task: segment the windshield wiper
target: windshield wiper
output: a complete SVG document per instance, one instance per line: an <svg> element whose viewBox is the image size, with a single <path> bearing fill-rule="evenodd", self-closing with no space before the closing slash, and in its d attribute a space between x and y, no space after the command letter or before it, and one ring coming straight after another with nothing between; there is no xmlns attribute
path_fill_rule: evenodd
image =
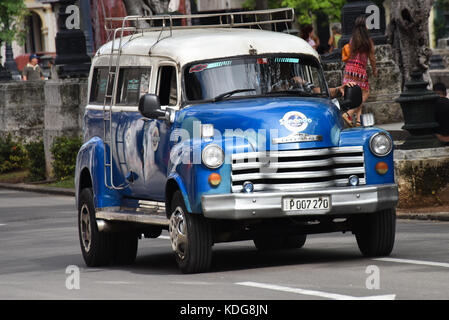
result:
<svg viewBox="0 0 449 320"><path fill-rule="evenodd" d="M235 90L221 94L213 99L214 103L215 102L221 101L234 95L240 93L249 92L253 92L257 90L253 89L237 89L239 90Z"/></svg>
<svg viewBox="0 0 449 320"><path fill-rule="evenodd" d="M316 94L309 93L301 91L284 90L282 91L274 91L268 92L265 94L270 95L274 95L278 94L282 95L285 94L292 95L296 95L304 97L312 97L316 95Z"/></svg>

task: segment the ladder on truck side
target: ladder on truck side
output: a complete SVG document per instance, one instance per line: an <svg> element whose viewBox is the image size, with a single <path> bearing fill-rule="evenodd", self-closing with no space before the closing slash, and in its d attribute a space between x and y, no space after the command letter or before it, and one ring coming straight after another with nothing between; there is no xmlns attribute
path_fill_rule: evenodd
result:
<svg viewBox="0 0 449 320"><path fill-rule="evenodd" d="M114 180L114 159L113 159L118 144L121 145L123 152L123 159L120 159L119 153L117 152L118 163L119 167L126 166L127 168L126 156L124 149L124 139L123 135L118 141L113 131L113 109L116 104L117 92L120 70L120 60L122 52L123 42L123 37L125 32L135 32L137 28L131 27L125 27L126 21L136 18L133 16L123 18L122 27L114 30L111 45L108 67L108 72L103 107L103 117L104 171L105 186L110 189L119 190L126 189L129 185L129 183L124 183L117 185ZM120 37L116 37L118 33L120 33ZM116 45L118 39L118 47ZM110 87L112 84L112 90Z"/></svg>
<svg viewBox="0 0 449 320"><path fill-rule="evenodd" d="M139 16L129 16L122 18L105 18L105 29L111 41L111 47L109 59L107 80L103 106L104 152L104 168L105 184L108 189L121 190L128 188L130 183L124 183L117 185L114 180L114 161L113 156L118 145L122 145L122 150L124 150L124 141L122 136L117 142L113 129L112 117L113 115L113 109L116 104L117 92L120 70L120 59L122 54L123 42L125 32L131 35L127 42L131 41L136 34L143 34L144 32L159 31L160 33L155 45L166 38L173 36L173 30L184 29L219 28L250 28L254 26L260 28L264 25L274 25L274 31L277 31L277 24L281 23L285 23L288 30L288 23L294 22L295 16L294 9L290 8L277 9L239 12L208 14L175 15ZM176 21L191 20L201 18L215 18L219 20L219 23L204 25L175 25ZM118 166L127 166L126 159L121 159L118 152ZM121 27L117 28L113 28L113 22L121 22ZM161 38L164 31L170 32L167 37ZM128 27L126 23L134 23L135 27ZM108 93L112 84L111 94ZM125 151L122 156L126 158ZM138 27L141 25L145 25L145 27Z"/></svg>

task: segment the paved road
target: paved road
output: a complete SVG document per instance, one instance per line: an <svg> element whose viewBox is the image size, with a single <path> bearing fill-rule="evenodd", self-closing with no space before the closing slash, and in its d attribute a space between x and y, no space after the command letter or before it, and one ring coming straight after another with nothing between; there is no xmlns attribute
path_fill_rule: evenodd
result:
<svg viewBox="0 0 449 320"><path fill-rule="evenodd" d="M354 236L337 234L310 236L304 249L277 253L258 253L251 242L220 244L214 247L213 267L210 273L197 275L183 275L179 273L166 234L158 239L140 241L137 261L133 266L86 269L80 253L73 198L6 190L0 190L0 299L206 299L232 300L249 299L285 300L330 299L348 299L379 296L384 299L449 299L449 223L399 221L396 247L390 260L374 260L361 257ZM73 284L72 273L66 274L66 268L71 265L78 266L80 271L80 289L67 290L66 283Z"/></svg>

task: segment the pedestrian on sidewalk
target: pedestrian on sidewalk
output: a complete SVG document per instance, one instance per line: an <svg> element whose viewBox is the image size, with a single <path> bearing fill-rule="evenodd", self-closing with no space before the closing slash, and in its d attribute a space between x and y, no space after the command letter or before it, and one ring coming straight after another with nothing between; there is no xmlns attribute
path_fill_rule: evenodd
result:
<svg viewBox="0 0 449 320"><path fill-rule="evenodd" d="M37 55L33 54L30 56L30 60L26 67L23 70L22 76L24 81L33 81L44 80L44 77L40 67L38 63L39 62L38 57Z"/></svg>
<svg viewBox="0 0 449 320"><path fill-rule="evenodd" d="M342 36L341 31L339 27L335 25L335 26L332 27L332 34L330 38L328 43L329 47L330 47L329 52L330 53L337 49L338 49L338 44Z"/></svg>
<svg viewBox="0 0 449 320"><path fill-rule="evenodd" d="M314 47L312 48L316 50L317 50L320 45L320 41L318 37L314 34L314 29L312 25L310 24L303 26L303 28L301 30L301 38L308 42L310 46Z"/></svg>
<svg viewBox="0 0 449 320"><path fill-rule="evenodd" d="M436 83L432 89L440 96L437 102L436 107L436 119L439 125L436 135L439 140L449 146L449 100L447 97L447 90L446 86L442 83Z"/></svg>
<svg viewBox="0 0 449 320"><path fill-rule="evenodd" d="M366 16L360 16L356 21L350 43L344 46L342 53L342 58L343 62L346 62L343 84L353 82L361 87L363 95L363 103L356 109L349 111L342 116L349 126L361 126L361 117L363 104L368 100L370 92L370 86L367 69L368 67L368 59L370 61L374 77L378 77L378 73L376 63L374 43L370 37L369 32L366 26Z"/></svg>

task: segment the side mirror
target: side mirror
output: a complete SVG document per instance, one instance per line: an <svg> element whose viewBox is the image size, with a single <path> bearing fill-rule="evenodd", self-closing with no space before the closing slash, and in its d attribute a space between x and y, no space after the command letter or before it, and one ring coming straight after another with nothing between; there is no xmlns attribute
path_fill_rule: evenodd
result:
<svg viewBox="0 0 449 320"><path fill-rule="evenodd" d="M153 94L145 94L140 98L139 105L139 111L143 117L154 119L165 118L166 114L166 112L160 109L161 106L160 101L158 96Z"/></svg>
<svg viewBox="0 0 449 320"><path fill-rule="evenodd" d="M363 101L362 90L359 86L356 86L352 87L347 87L345 88L345 92L344 101L340 104L342 112L343 111L345 111L357 108L361 105Z"/></svg>

